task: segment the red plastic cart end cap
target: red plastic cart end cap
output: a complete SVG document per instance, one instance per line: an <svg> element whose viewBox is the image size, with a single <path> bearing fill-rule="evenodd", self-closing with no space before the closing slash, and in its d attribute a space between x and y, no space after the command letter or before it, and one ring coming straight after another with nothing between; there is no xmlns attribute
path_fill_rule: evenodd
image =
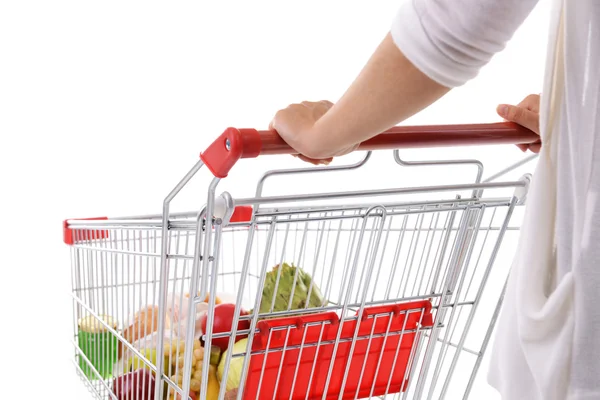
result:
<svg viewBox="0 0 600 400"><path fill-rule="evenodd" d="M254 158L259 156L262 148L262 143L260 135L256 129L238 129L231 127L225 130L205 151L200 154L200 158L213 175L218 178L225 178L240 158Z"/></svg>
<svg viewBox="0 0 600 400"><path fill-rule="evenodd" d="M69 245L73 245L76 241L74 236L73 231L69 226L68 221L71 220L108 220L108 217L98 217L94 218L72 219L63 220L63 240L65 244ZM95 239L104 238L108 238L108 231L104 230L83 230L84 237L95 238Z"/></svg>

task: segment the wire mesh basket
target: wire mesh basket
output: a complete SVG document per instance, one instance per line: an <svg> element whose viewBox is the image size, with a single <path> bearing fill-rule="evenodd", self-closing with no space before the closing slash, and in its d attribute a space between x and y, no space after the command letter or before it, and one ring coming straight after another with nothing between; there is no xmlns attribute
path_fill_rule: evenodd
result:
<svg viewBox="0 0 600 400"><path fill-rule="evenodd" d="M353 165L269 171L259 181L255 197L238 198L225 191L217 195L218 184L241 158L293 152L274 132L228 129L201 155L201 159L165 199L161 215L70 220L64 222L64 239L71 249L74 322L75 368L96 398L121 400L204 399L447 399L468 398L497 319L509 266L496 263L499 253L508 253L518 237L519 218L512 217L524 203L530 177L500 183L496 179L524 163L519 163L482 182L483 164L471 161L431 162L417 165L474 164L478 170L475 181L457 184L264 196L263 185L272 176L288 178L319 172L315 180L333 171L351 174L369 161L372 150L474 144L510 144L535 142L535 134L506 123L457 126L397 127L362 144L359 149L368 151L362 161ZM206 194L206 205L198 211L174 213L170 208L171 202L203 166L214 175ZM410 166L394 150L396 163ZM502 284L487 285L492 280Z"/></svg>

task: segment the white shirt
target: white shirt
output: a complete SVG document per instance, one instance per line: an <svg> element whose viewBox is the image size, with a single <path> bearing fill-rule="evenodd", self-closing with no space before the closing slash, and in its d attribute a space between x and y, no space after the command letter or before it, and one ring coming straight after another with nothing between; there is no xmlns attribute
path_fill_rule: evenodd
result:
<svg viewBox="0 0 600 400"><path fill-rule="evenodd" d="M489 381L508 400L581 400L600 399L600 237L600 63L600 0L556 0L549 35L547 67L540 116L544 144L530 190L519 246L512 269L493 352ZM413 64L432 79L445 86L456 87L475 77L482 66L503 48L536 5L537 0L407 0L401 8L391 29L395 43ZM564 38L562 50L557 52L557 42ZM562 15L564 35L558 34ZM561 65L555 68L555 58Z"/></svg>

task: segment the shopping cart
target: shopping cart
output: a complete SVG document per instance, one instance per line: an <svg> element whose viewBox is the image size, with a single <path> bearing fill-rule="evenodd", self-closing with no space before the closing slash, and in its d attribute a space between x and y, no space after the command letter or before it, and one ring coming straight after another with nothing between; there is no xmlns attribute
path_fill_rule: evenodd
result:
<svg viewBox="0 0 600 400"><path fill-rule="evenodd" d="M483 181L483 166L479 161L404 162L397 149L415 147L532 143L538 136L511 123L409 127L396 127L360 145L367 152L361 162L346 166L331 166L269 171L259 180L254 198L236 198L227 192L217 193L218 185L240 159L293 152L275 132L228 128L203 154L200 160L165 199L161 215L64 221L64 239L71 249L74 319L75 368L96 398L116 400L211 399L449 399L468 398L494 328L518 230L510 218L524 204L530 176L500 183L496 179L529 161L530 157ZM413 187L396 187L274 196L263 195L265 184L274 177L294 179L307 174L315 180L342 173L350 177L370 160L371 150L394 149L394 160L404 166L472 165L477 170L472 182ZM195 212L172 212L171 202L203 166L213 174L204 206ZM507 255L499 266L497 261L503 250Z"/></svg>

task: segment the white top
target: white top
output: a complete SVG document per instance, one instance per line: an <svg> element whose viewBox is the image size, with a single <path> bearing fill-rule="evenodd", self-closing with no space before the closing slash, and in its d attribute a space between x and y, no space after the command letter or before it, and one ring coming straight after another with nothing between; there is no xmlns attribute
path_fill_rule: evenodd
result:
<svg viewBox="0 0 600 400"><path fill-rule="evenodd" d="M600 399L600 236L600 205L597 200L600 189L600 0L556 0L550 28L548 60L541 109L541 126L544 145L529 193L527 210L494 345L489 381L508 400L579 400ZM473 78L494 54L502 50L536 4L538 0L408 0L402 6L391 29L394 41L408 59L433 80L450 87L458 86Z"/></svg>

